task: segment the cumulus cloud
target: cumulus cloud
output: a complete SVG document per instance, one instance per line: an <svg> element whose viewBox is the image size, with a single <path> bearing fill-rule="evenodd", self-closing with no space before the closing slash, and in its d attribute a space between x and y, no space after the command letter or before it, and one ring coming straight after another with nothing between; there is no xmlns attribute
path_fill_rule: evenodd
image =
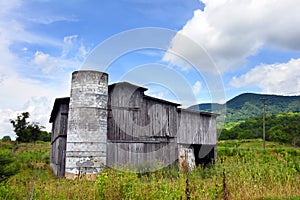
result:
<svg viewBox="0 0 300 200"><path fill-rule="evenodd" d="M76 40L78 37L78 35L72 35L68 36L65 36L63 40L65 44L70 45L72 45L74 40Z"/></svg>
<svg viewBox="0 0 300 200"><path fill-rule="evenodd" d="M63 65L66 67L64 61L63 61L57 57L53 57L48 54L41 51L36 51L33 58L32 62L33 64L41 69L43 73L48 74L55 68L56 70ZM73 65L69 66L72 67L72 66Z"/></svg>
<svg viewBox="0 0 300 200"><path fill-rule="evenodd" d="M194 85L193 86L193 90L194 94L197 94L201 91L202 85L200 81L196 81Z"/></svg>
<svg viewBox="0 0 300 200"><path fill-rule="evenodd" d="M62 56L51 56L50 54L40 51L36 51L32 60L31 59L31 63L42 70L42 73L47 74L55 73L53 74L59 75L56 73L63 73L64 71L68 71L71 69L78 69L89 51L83 46L85 45L80 44L79 48L72 46L70 46L67 51L64 47Z"/></svg>
<svg viewBox="0 0 300 200"><path fill-rule="evenodd" d="M16 118L17 114L27 111L30 112L33 121L41 122L39 123L46 127L49 132L51 130L48 121L50 113L53 100L58 95L64 95L68 94L67 89L66 89L68 85L61 87L53 88L46 84L36 80L28 79L22 77L14 76L10 76L4 80L0 86L0 97L1 95L0 104L0 138L5 135L9 135L14 138L13 130L9 120Z"/></svg>
<svg viewBox="0 0 300 200"><path fill-rule="evenodd" d="M233 77L230 83L233 87L240 88L248 85L252 85L260 87L263 93L276 94L280 94L284 95L293 94L293 95L300 94L300 89L299 91L300 85L300 59L292 59L286 63L282 63L266 65L261 65L254 68L248 72L238 77Z"/></svg>
<svg viewBox="0 0 300 200"><path fill-rule="evenodd" d="M14 139L15 139L15 134L13 134L13 129L11 124L10 123L10 119L14 119L16 117L17 113L11 109L0 109L0 114L1 112L0 119L0 139L4 136L8 135L9 136Z"/></svg>
<svg viewBox="0 0 300 200"><path fill-rule="evenodd" d="M197 63L205 70L207 70L203 64L199 62L203 55L198 53L193 47L182 42L181 34L189 37L206 50L221 71L225 71L231 68L239 65L246 60L246 58L256 53L262 46L269 46L294 50L300 50L300 42L299 38L300 32L300 14L299 10L300 2L292 0L287 0L283 2L275 0L246 0L242 1L238 0L201 0L205 5L204 10L196 10L192 19L189 20L173 39L169 48L169 52L166 53L163 60L179 66L184 69L188 67L181 62L179 57L169 53L173 51L178 52L184 57L192 59L193 63Z"/></svg>
<svg viewBox="0 0 300 200"><path fill-rule="evenodd" d="M78 38L78 35L71 35L69 36L65 36L63 39L62 51L61 55L57 56L51 56L50 54L40 51L36 51L32 60L31 63L42 70L43 73L47 74L54 73L57 75L58 72L62 72L66 70L67 69L78 69L90 50L87 50L86 48Z"/></svg>
<svg viewBox="0 0 300 200"><path fill-rule="evenodd" d="M46 126L48 131L51 131L48 122L52 106L55 98L69 95L70 76L70 72L78 68L88 51L83 44L79 41L77 35L73 35L62 38L54 38L41 35L32 31L27 31L27 22L19 11L22 7L23 1L11 0L13 1L0 1L0 50L1 54L0 65L0 138L7 134L14 138L12 127L8 119L14 119L18 114L26 111L30 112L32 121L40 122L41 125ZM26 57L19 55L18 52L14 52L11 46L19 42L23 42L33 44L38 44L37 46L55 47L58 51L67 52L65 56L57 54L55 56L49 52L38 50L33 53L31 58L27 57L32 50L25 47L21 50L26 53Z"/></svg>
<svg viewBox="0 0 300 200"><path fill-rule="evenodd" d="M13 128L11 123L10 122L11 119L16 119L17 115L22 113L23 112L29 112L31 116L29 120L31 122L39 122L40 125L45 127L46 130L49 131L51 130L51 124L48 123L50 114L49 111L53 102L47 97L43 96L39 97L33 97L26 102L21 109L12 109L8 108L2 109L0 107L0 138L1 138L6 135L8 135L15 140L16 136L14 132L13 133Z"/></svg>
<svg viewBox="0 0 300 200"><path fill-rule="evenodd" d="M62 57L66 57L72 50L74 46L75 43L76 45L76 41L78 37L78 35L71 35L69 36L65 36L63 39L63 46Z"/></svg>
<svg viewBox="0 0 300 200"><path fill-rule="evenodd" d="M33 63L40 66L40 65L44 65L48 63L49 61L49 59L50 55L48 54L46 54L40 51L37 51L34 56L34 58Z"/></svg>

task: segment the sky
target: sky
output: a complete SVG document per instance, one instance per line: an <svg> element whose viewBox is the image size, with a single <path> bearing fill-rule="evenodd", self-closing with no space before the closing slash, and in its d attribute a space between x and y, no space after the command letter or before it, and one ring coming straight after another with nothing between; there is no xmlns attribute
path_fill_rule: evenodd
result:
<svg viewBox="0 0 300 200"><path fill-rule="evenodd" d="M71 73L76 70L90 69L84 65L95 58L97 66L92 69L109 72L109 83L121 81L129 81L149 88L148 95L182 103L183 108L196 103L213 102L222 103L242 93L248 92L283 95L300 95L300 1L292 0L185 0L117 0L113 1L105 0L78 1L38 0L0 0L0 138L6 135L15 138L10 120L16 118L18 113L28 111L31 115L30 120L38 122L50 131L52 126L48 122L55 98L69 96ZM111 56L116 49L123 46L130 49L114 56L114 60L102 67L101 62Z"/></svg>

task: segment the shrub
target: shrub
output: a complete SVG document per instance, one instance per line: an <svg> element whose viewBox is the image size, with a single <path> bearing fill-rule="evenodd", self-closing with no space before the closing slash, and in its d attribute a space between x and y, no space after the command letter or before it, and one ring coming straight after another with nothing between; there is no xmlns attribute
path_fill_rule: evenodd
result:
<svg viewBox="0 0 300 200"><path fill-rule="evenodd" d="M0 140L3 142L10 142L11 140L10 136L5 136Z"/></svg>

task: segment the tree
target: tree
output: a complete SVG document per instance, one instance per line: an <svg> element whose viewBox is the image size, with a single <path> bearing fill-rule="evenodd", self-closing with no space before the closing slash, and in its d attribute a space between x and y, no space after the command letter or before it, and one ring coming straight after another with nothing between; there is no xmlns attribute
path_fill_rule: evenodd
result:
<svg viewBox="0 0 300 200"><path fill-rule="evenodd" d="M27 119L30 117L29 112L23 112L22 114L18 114L17 119L15 120L10 120L14 128L14 132L16 133L17 137L17 139L16 140L20 142L29 142L30 140L29 133L27 129L29 122L27 122Z"/></svg>
<svg viewBox="0 0 300 200"><path fill-rule="evenodd" d="M3 142L10 142L11 140L10 136L5 136L0 140Z"/></svg>
<svg viewBox="0 0 300 200"><path fill-rule="evenodd" d="M38 140L41 133L41 129L45 127L41 126L41 127L37 124L39 123L31 123L33 124L29 124L27 128L31 136L32 141L33 139L33 141L35 145L37 140Z"/></svg>
<svg viewBox="0 0 300 200"><path fill-rule="evenodd" d="M50 142L51 140L51 133L46 131L41 131L41 135L40 133L38 140L46 142Z"/></svg>
<svg viewBox="0 0 300 200"><path fill-rule="evenodd" d="M266 127L266 140L273 141L290 144L296 147L300 147L300 115L299 111L294 113L283 113L275 115L272 114L267 116ZM219 139L248 139L261 138L262 128L261 123L261 117L257 118L249 118L248 120L238 123L228 123L225 127L227 128L223 130Z"/></svg>
<svg viewBox="0 0 300 200"><path fill-rule="evenodd" d="M31 123L27 122L27 120L30 116L31 115L27 112L23 112L22 114L19 114L15 120L10 120L14 128L14 132L16 133L18 142L29 142L33 141L35 144L37 140L38 140L40 136L42 131L40 130L44 128L45 127L39 125L37 122L33 122Z"/></svg>

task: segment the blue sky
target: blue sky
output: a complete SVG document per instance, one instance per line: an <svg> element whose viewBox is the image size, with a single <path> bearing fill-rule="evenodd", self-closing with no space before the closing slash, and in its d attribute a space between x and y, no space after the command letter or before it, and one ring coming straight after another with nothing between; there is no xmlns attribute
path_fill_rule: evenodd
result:
<svg viewBox="0 0 300 200"><path fill-rule="evenodd" d="M149 36L149 41L162 40L165 45L163 49L149 48L133 50L119 57L105 69L110 75L110 83L125 80L149 87L149 95L181 102L185 107L197 102L222 102L244 92L251 92L284 95L300 95L300 14L298 10L300 2L292 0L281 1L275 0L221 0L202 0L159 0L149 1L145 0L87 1L59 1L37 0L28 1L12 0L8 1L0 0L0 138L5 135L14 136L9 119L15 118L18 112L29 111L33 121L38 121L49 129L48 120L55 97L69 96L70 78L72 71L81 69L84 63L91 55L95 55L99 46L118 34L134 29L142 29L148 27L164 28L172 33L168 38ZM133 38L123 43L136 43L137 32L133 31ZM214 67L201 62L209 57L213 60ZM183 42L181 36L185 36L198 45L191 45L187 42ZM199 53L199 47L203 50L207 53ZM222 94L216 99L213 94ZM193 62L194 66L188 65Z"/></svg>

